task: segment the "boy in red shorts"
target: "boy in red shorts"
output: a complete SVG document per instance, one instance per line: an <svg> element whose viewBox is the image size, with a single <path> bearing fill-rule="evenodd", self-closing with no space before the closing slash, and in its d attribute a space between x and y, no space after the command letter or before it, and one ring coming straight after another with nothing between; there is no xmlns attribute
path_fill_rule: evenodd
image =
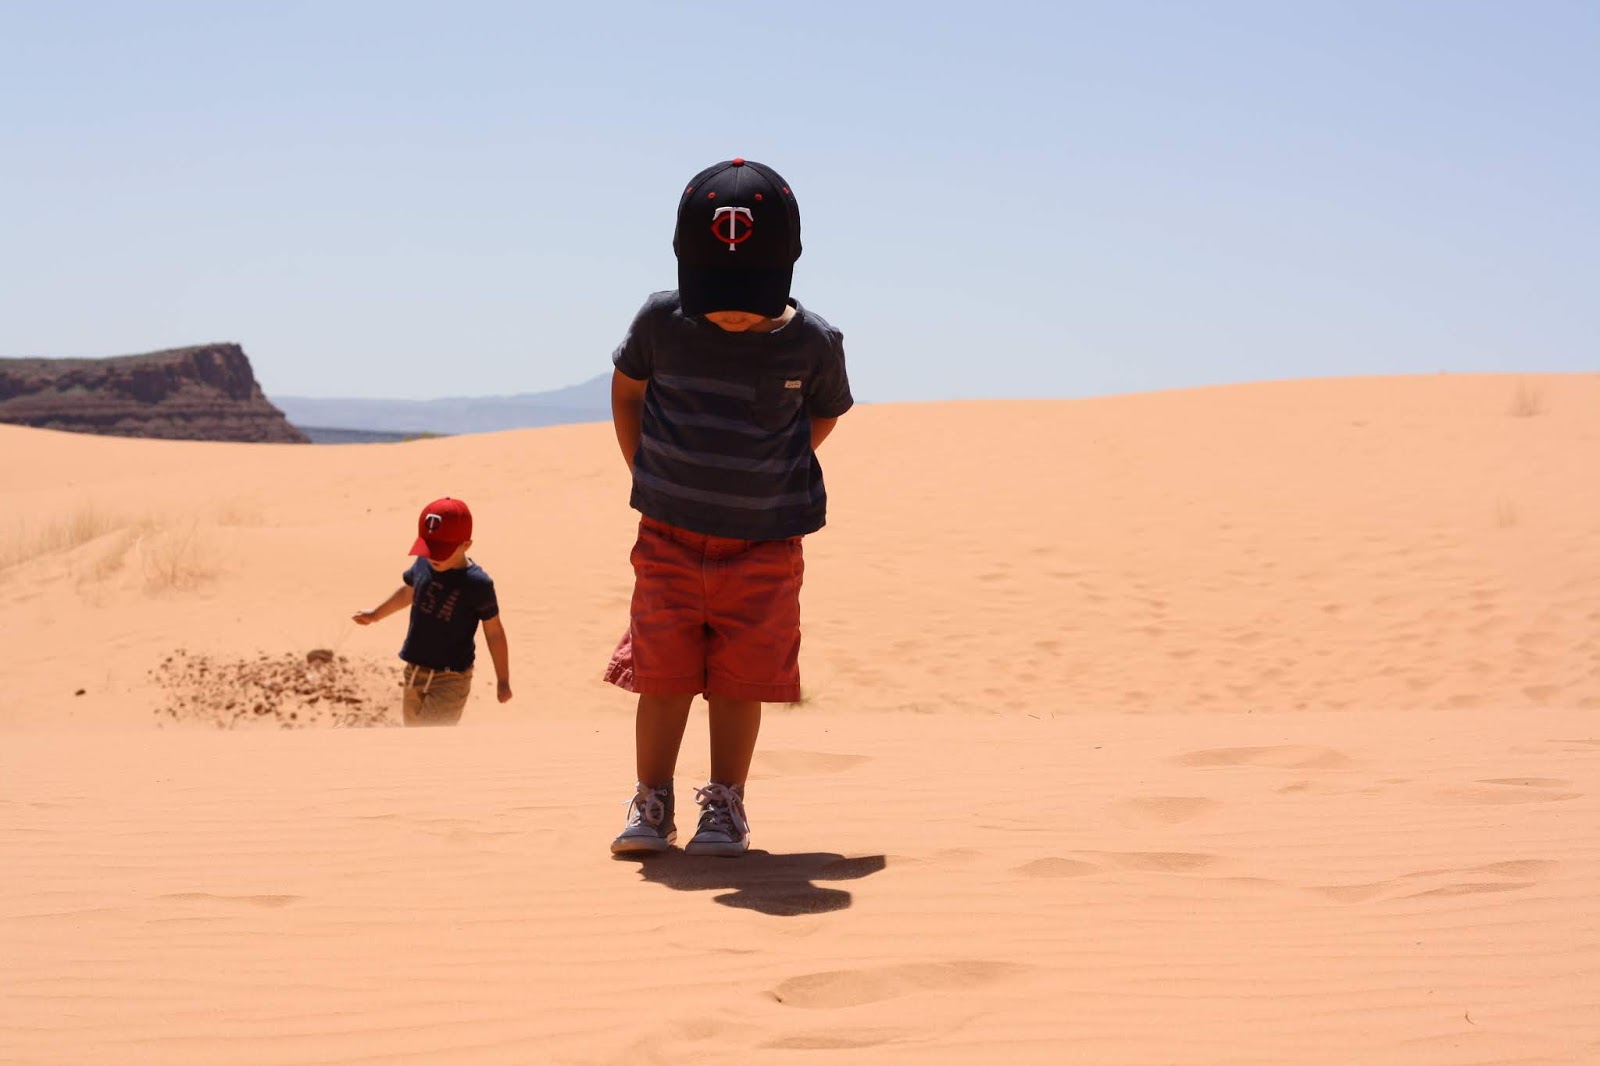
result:
<svg viewBox="0 0 1600 1066"><path fill-rule="evenodd" d="M733 856L746 852L750 836L743 795L761 720L762 702L799 700L799 596L803 574L802 537L825 524L826 494L815 450L852 404L840 332L789 296L794 264L801 254L799 211L787 181L763 164L734 158L696 174L680 198L674 242L679 288L649 296L613 357L612 409L618 441L633 478L631 505L643 515L631 559L636 574L629 628L613 654L605 679L639 695L636 718L636 787L626 826L610 848L617 855L667 851L676 838L673 773L692 700L703 693L709 709L711 781L695 793L702 811L688 853Z"/></svg>

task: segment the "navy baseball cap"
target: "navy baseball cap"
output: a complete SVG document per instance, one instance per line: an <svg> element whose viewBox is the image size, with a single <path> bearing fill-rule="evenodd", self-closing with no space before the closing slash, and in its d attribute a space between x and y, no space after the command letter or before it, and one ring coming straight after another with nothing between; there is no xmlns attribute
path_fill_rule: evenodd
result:
<svg viewBox="0 0 1600 1066"><path fill-rule="evenodd" d="M673 245L677 257L680 300L684 314L699 315L715 311L746 311L774 318L783 314L789 298L794 263L802 253L799 210L788 183L775 171L760 163L736 158L707 167L690 181L680 200Z"/></svg>

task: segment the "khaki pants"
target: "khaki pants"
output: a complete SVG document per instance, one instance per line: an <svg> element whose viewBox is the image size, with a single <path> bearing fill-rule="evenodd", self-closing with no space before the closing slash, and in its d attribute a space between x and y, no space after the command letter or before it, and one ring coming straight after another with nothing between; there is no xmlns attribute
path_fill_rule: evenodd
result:
<svg viewBox="0 0 1600 1066"><path fill-rule="evenodd" d="M403 721L406 726L439 726L454 725L459 722L470 690L473 673L471 668L463 672L438 670L407 664L402 675L402 705Z"/></svg>

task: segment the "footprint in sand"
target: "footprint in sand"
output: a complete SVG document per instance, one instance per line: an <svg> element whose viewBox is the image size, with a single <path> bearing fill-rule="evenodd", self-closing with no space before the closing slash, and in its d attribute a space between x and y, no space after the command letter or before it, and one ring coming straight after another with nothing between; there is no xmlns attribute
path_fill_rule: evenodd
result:
<svg viewBox="0 0 1600 1066"><path fill-rule="evenodd" d="M776 1001L791 1006L809 1008L835 1008L856 1006L926 992L941 992L975 988L995 983L1025 971L1028 967L1010 962L987 960L957 960L813 973L786 979L769 992Z"/></svg>
<svg viewBox="0 0 1600 1066"><path fill-rule="evenodd" d="M1445 805L1508 805L1564 801L1581 797L1582 792L1570 791L1571 783L1559 778L1526 777L1514 778L1483 779L1471 786L1439 790L1429 798L1435 803Z"/></svg>
<svg viewBox="0 0 1600 1066"><path fill-rule="evenodd" d="M1183 765L1198 767L1231 766L1261 766L1291 769L1343 769L1354 765L1353 759L1333 749L1313 746L1282 745L1281 746L1243 747L1201 750L1177 756L1175 761Z"/></svg>
<svg viewBox="0 0 1600 1066"><path fill-rule="evenodd" d="M1311 890L1338 902L1349 903L1365 902L1384 894L1393 882L1376 882L1375 883L1327 886L1315 886Z"/></svg>
<svg viewBox="0 0 1600 1066"><path fill-rule="evenodd" d="M1205 853L1161 852L1133 852L1129 853L1101 852L1096 854L1124 869L1171 873L1191 873L1210 867L1219 861L1218 856Z"/></svg>
<svg viewBox="0 0 1600 1066"><path fill-rule="evenodd" d="M795 1033L766 1042L760 1045L764 1049L795 1050L846 1050L882 1046L912 1034L904 1030L883 1029L861 1030L830 1029L818 1031Z"/></svg>
<svg viewBox="0 0 1600 1066"><path fill-rule="evenodd" d="M1273 789L1276 793L1285 795L1302 794L1329 795L1366 795L1379 793L1383 790L1377 786L1361 788L1351 787L1335 782L1312 780L1296 780Z"/></svg>
<svg viewBox="0 0 1600 1066"><path fill-rule="evenodd" d="M1483 865L1473 868L1473 872L1484 873L1513 878L1538 878L1550 874L1560 865L1554 860L1529 859L1527 860L1507 860Z"/></svg>
<svg viewBox="0 0 1600 1066"><path fill-rule="evenodd" d="M899 866L970 866L986 857L986 852L976 848L951 848L921 855L890 855L886 857L888 863Z"/></svg>
<svg viewBox="0 0 1600 1066"><path fill-rule="evenodd" d="M1559 864L1550 860L1528 859L1502 861L1472 867L1419 871L1383 881L1364 884L1316 887L1312 890L1339 902L1355 903L1378 899L1446 897L1513 891L1535 886ZM1426 889L1418 887L1430 881L1444 881Z"/></svg>
<svg viewBox="0 0 1600 1066"><path fill-rule="evenodd" d="M1117 809L1137 820L1168 824L1176 824L1191 821L1219 807L1220 802L1204 797L1182 796L1148 796L1132 798L1117 804Z"/></svg>
<svg viewBox="0 0 1600 1066"><path fill-rule="evenodd" d="M773 776L796 776L841 773L868 761L868 757L860 755L792 750L777 750L763 754L761 761L762 774Z"/></svg>
<svg viewBox="0 0 1600 1066"><path fill-rule="evenodd" d="M160 898L190 902L218 902L268 908L282 907L300 900L302 896L269 894L251 895L227 895L199 892L163 894Z"/></svg>
<svg viewBox="0 0 1600 1066"><path fill-rule="evenodd" d="M1097 872L1100 868L1097 864L1076 860L1052 856L1037 859L1013 868L1013 872L1028 878L1039 879L1075 877Z"/></svg>
<svg viewBox="0 0 1600 1066"><path fill-rule="evenodd" d="M1532 887L1538 882L1465 882L1447 885L1412 893L1404 898L1446 897L1510 891Z"/></svg>

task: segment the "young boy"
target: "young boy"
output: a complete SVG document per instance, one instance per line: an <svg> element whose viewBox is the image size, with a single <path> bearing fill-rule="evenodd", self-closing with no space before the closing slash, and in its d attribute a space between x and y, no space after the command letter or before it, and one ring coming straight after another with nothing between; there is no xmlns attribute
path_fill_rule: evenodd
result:
<svg viewBox="0 0 1600 1066"><path fill-rule="evenodd" d="M704 693L709 709L711 781L695 793L702 813L686 852L737 857L750 846L744 790L760 725L762 702L799 700L799 599L803 570L801 538L824 525L826 494L815 450L852 404L840 332L789 296L794 263L801 254L799 209L787 181L765 165L736 158L697 173L680 197L674 241L679 288L649 296L613 357L612 405L617 439L633 478L631 505L643 515L631 559L636 575L629 626L608 667L605 679L636 694L636 788L626 826L610 847L619 856L667 851L676 838L673 772L693 697Z"/></svg>
<svg viewBox="0 0 1600 1066"><path fill-rule="evenodd" d="M418 536L409 554L420 557L403 576L404 584L374 610L357 612L352 620L366 626L410 605L410 624L399 656L404 662L402 712L405 726L455 725L459 721L471 687L477 627L481 621L497 677L499 703L511 700L507 642L491 577L465 555L472 542L472 516L465 502L446 497L426 505L418 519Z"/></svg>

